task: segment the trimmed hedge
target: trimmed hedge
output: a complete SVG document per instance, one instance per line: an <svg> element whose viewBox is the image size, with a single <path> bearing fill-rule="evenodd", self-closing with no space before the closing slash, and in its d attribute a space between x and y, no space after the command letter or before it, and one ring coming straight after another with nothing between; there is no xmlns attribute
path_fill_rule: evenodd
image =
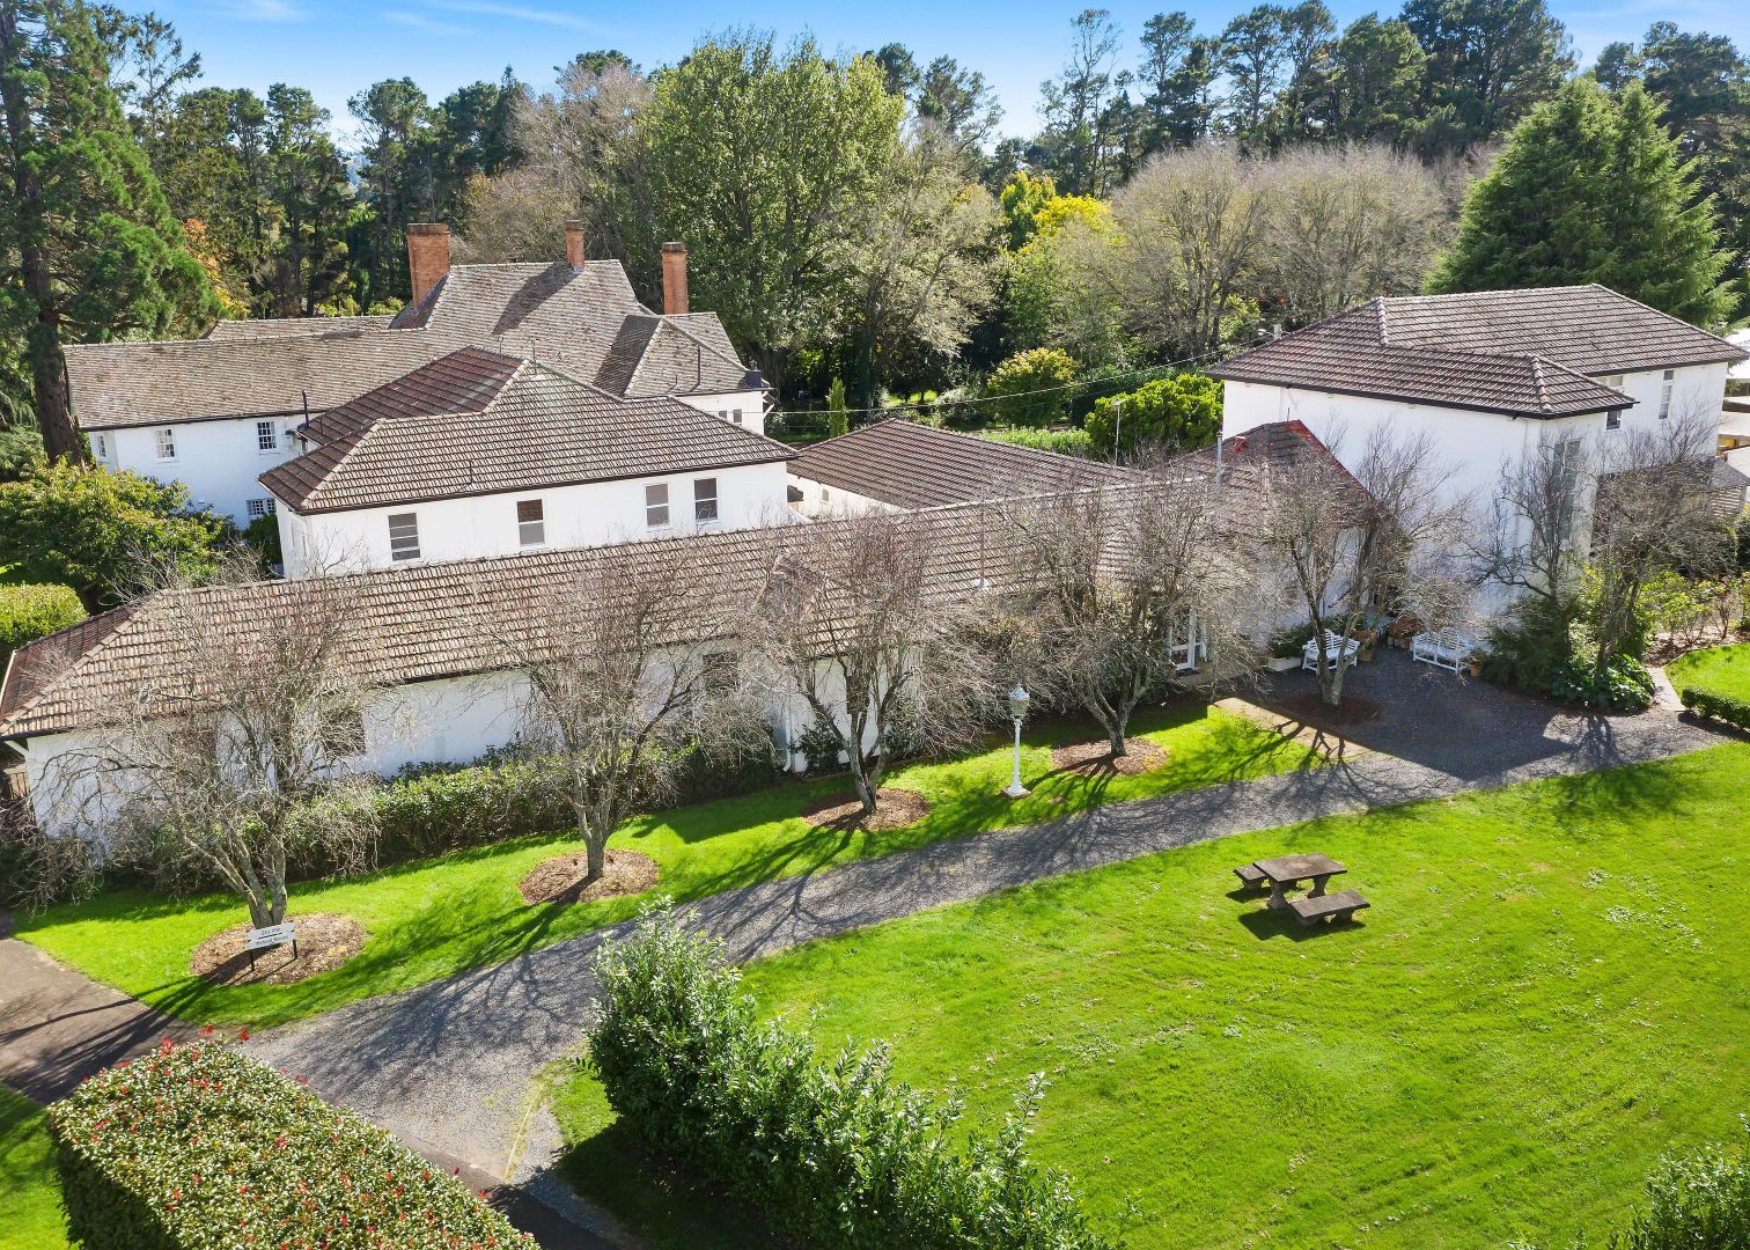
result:
<svg viewBox="0 0 1750 1250"><path fill-rule="evenodd" d="M86 618L87 613L76 592L69 586L45 583L0 585L0 671L4 670L8 658L12 652L30 642L76 624Z"/></svg>
<svg viewBox="0 0 1750 1250"><path fill-rule="evenodd" d="M328 1106L300 1085L227 1047L205 1044L175 1045L167 1040L160 1049L127 1066L102 1071L48 1113L71 1239L89 1250L190 1250L248 1245L335 1250L391 1245L412 1250L516 1246L535 1244L459 1184L352 1112Z"/></svg>
<svg viewBox="0 0 1750 1250"><path fill-rule="evenodd" d="M1716 688L1704 686L1686 685L1679 692L1680 699L1685 707L1701 715L1722 721L1741 729L1750 730L1750 699Z"/></svg>
<svg viewBox="0 0 1750 1250"><path fill-rule="evenodd" d="M1063 1173L1039 1168L1026 1156L1026 1124L1042 1098L1043 1076L1031 1080L1018 1108L997 1133L959 1131L960 1102L939 1103L893 1079L887 1046L820 1061L806 1035L782 1021L759 1024L753 999L739 992L739 975L723 963L720 945L687 935L665 906L645 912L633 936L611 947L598 965L604 1000L587 1061L620 1119L651 1148L687 1166L762 1214L773 1230L819 1250L904 1246L927 1250L1104 1250L1110 1244L1091 1229Z"/></svg>

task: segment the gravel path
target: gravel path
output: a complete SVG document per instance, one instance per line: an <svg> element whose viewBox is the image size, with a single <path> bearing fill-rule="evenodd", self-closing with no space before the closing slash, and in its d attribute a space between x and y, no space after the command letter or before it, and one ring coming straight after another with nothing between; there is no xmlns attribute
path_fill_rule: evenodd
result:
<svg viewBox="0 0 1750 1250"><path fill-rule="evenodd" d="M1349 691L1384 706L1383 716L1332 741L1333 762L1327 767L1110 806L1056 822L978 834L816 874L757 885L700 900L682 909L693 926L722 937L737 961L1010 887L1206 840L1310 819L1669 756L1716 745L1726 737L1658 709L1632 717L1579 716L1392 655L1354 673ZM590 1018L595 954L622 930L616 927L410 991L365 1001L260 1036L249 1045L260 1058L306 1076L322 1094L498 1176L511 1178L587 1225L593 1220L548 1172L560 1144L557 1126L532 1093L531 1081L543 1067L576 1050ZM1294 673L1278 680L1277 696L1305 691L1309 679Z"/></svg>

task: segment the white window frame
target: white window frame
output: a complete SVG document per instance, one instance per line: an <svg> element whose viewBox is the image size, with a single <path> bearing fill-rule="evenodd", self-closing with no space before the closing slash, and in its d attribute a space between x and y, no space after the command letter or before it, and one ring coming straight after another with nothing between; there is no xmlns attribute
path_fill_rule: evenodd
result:
<svg viewBox="0 0 1750 1250"><path fill-rule="evenodd" d="M391 562L401 562L421 559L421 552L418 528L417 511L387 515Z"/></svg>
<svg viewBox="0 0 1750 1250"><path fill-rule="evenodd" d="M257 449L259 454L266 455L276 454L280 448L278 427L271 421L259 421L255 422Z"/></svg>
<svg viewBox="0 0 1750 1250"><path fill-rule="evenodd" d="M93 434L93 443L96 456L99 460L107 459L107 446L106 435L100 432Z"/></svg>
<svg viewBox="0 0 1750 1250"><path fill-rule="evenodd" d="M1668 419L1671 410L1674 388L1675 370L1668 369L1663 372L1661 386L1658 416L1660 420Z"/></svg>
<svg viewBox="0 0 1750 1250"><path fill-rule="evenodd" d="M158 427L155 433L155 447L158 461L173 461L177 459L177 453L175 427L170 426Z"/></svg>
<svg viewBox="0 0 1750 1250"><path fill-rule="evenodd" d="M251 520L276 514L276 501L273 496L246 500L246 514Z"/></svg>
<svg viewBox="0 0 1750 1250"><path fill-rule="evenodd" d="M719 493L718 478L714 476L693 479L694 521L696 525L708 526L720 523Z"/></svg>
<svg viewBox="0 0 1750 1250"><path fill-rule="evenodd" d="M739 426L744 424L743 415L743 409L737 408L733 410L733 423Z"/></svg>
<svg viewBox="0 0 1750 1250"><path fill-rule="evenodd" d="M522 548L544 546L546 542L545 533L544 499L516 500L516 510L519 544ZM533 510L533 515L525 517L525 510Z"/></svg>
<svg viewBox="0 0 1750 1250"><path fill-rule="evenodd" d="M1610 432L1620 430L1622 422L1622 409L1607 410L1605 429Z"/></svg>
<svg viewBox="0 0 1750 1250"><path fill-rule="evenodd" d="M671 526L670 499L669 487L667 483L648 483L645 487L645 507L647 528L651 530L666 530Z"/></svg>

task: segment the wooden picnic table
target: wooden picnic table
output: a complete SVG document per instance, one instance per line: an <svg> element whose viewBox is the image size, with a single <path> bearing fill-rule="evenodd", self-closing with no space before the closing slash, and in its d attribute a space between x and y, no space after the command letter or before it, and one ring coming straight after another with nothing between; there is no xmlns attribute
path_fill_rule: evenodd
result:
<svg viewBox="0 0 1750 1250"><path fill-rule="evenodd" d="M1253 865L1270 884L1271 893L1266 905L1279 911L1288 907L1285 891L1296 887L1301 881L1310 879L1313 884L1309 897L1324 896L1327 881L1333 876L1346 873L1347 867L1322 853L1307 853L1282 856L1270 859L1255 861Z"/></svg>

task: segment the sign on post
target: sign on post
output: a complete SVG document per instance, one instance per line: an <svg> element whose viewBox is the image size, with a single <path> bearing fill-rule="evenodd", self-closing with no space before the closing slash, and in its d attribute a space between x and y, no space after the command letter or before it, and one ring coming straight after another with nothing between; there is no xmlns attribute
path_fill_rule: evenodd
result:
<svg viewBox="0 0 1750 1250"><path fill-rule="evenodd" d="M282 924L248 931L246 935L246 947L249 957L251 970L254 968L256 951L275 947L289 943L293 945L294 959L299 955L294 923L289 921Z"/></svg>

